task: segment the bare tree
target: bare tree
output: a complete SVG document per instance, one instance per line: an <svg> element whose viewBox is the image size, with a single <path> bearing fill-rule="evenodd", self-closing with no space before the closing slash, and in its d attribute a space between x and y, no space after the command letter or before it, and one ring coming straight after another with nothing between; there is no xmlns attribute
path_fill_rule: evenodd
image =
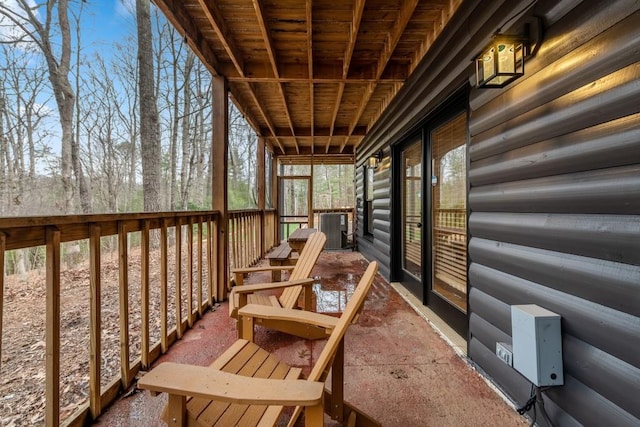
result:
<svg viewBox="0 0 640 427"><path fill-rule="evenodd" d="M159 118L157 108L157 99L154 92L155 84L152 53L152 39L150 9L150 0L136 0L136 12L138 39L139 86L140 96L140 128L144 206L144 211L160 211L160 161L161 147L159 133Z"/></svg>
<svg viewBox="0 0 640 427"><path fill-rule="evenodd" d="M71 53L71 34L68 13L68 0L48 0L43 4L32 6L29 0L15 0L19 10L11 8L8 3L0 3L0 13L14 23L24 33L19 35L19 41L28 40L35 43L44 56L46 62L50 80L57 105L62 132L61 141L61 173L64 196L62 209L66 212L71 211L73 203L72 160L74 146L73 121L75 94L69 80ZM57 12L57 28L60 32L60 54L56 56L53 41L53 26L54 12ZM40 21L36 12L43 7L45 11L44 22Z"/></svg>
<svg viewBox="0 0 640 427"><path fill-rule="evenodd" d="M115 46L118 51L118 60L112 66L112 78L118 78L120 86L124 88L122 92L123 101L116 104L117 112L121 122L126 130L128 169L128 178L127 193L131 196L135 193L136 185L136 178L138 162L139 113L138 70L139 64L135 55L130 54L136 50L131 47L134 42L133 38L127 38L126 44L119 44ZM132 204L132 200L125 200L125 206L126 210L131 210Z"/></svg>

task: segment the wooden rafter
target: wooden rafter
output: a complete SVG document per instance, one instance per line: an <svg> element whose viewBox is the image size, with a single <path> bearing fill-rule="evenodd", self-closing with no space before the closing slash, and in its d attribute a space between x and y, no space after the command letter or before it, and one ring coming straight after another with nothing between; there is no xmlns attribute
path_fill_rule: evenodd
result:
<svg viewBox="0 0 640 427"><path fill-rule="evenodd" d="M410 0L412 1L401 2L402 6L398 17L392 31L387 36L384 45L382 53L379 58L376 67L376 79L379 79L392 56L395 49L410 20L413 13L420 0ZM369 84L355 115L352 120L349 126L350 130L355 128L377 86L377 83ZM342 145L341 150L345 147Z"/></svg>
<svg viewBox="0 0 640 427"><path fill-rule="evenodd" d="M278 146L281 149L282 153L285 153L285 149L281 141L278 137L274 126L271 120L256 96L256 92L251 83L247 83L249 89L249 93L252 98L252 100L259 110L269 129L272 135L275 139Z"/></svg>
<svg viewBox="0 0 640 427"><path fill-rule="evenodd" d="M268 31L266 23L264 17L264 12L262 7L261 0L253 0L253 5L256 13L256 17L258 21L262 36L265 46L276 81L279 81L279 72L278 67L277 60L270 32Z"/></svg>
<svg viewBox="0 0 640 427"><path fill-rule="evenodd" d="M244 77L244 67L241 53L236 47L230 32L227 27L215 3L216 2L208 2L204 0L197 0L204 13L234 65L238 73L242 77Z"/></svg>
<svg viewBox="0 0 640 427"><path fill-rule="evenodd" d="M312 79L314 75L313 62L312 42L313 32L312 9L312 1L306 1L306 16L307 38L307 56L308 66L309 88L309 102L310 114L311 136L314 137L315 121L314 113L315 109L314 104L314 84ZM311 146L311 152L314 153L314 145L312 141Z"/></svg>
<svg viewBox="0 0 640 427"><path fill-rule="evenodd" d="M345 53L343 64L342 76L343 80L347 80L352 57L355 47L364 10L365 0L356 0L352 14L352 19L350 29L349 41ZM332 116L331 128L332 132L331 136L333 136L333 131L337 118L338 111L341 104L345 86L345 83L340 82ZM332 138L330 137L325 148L325 152L328 153ZM341 152L347 139L341 147Z"/></svg>
<svg viewBox="0 0 640 427"><path fill-rule="evenodd" d="M254 9L256 13L256 17L259 23L260 28L270 60L275 77L278 78L279 76L277 60L269 30L266 23L264 11L260 0L253 0ZM278 80L278 85L280 96L282 100L286 117L290 128L293 134L294 132L294 127L287 101L283 83ZM296 138L295 142L296 150L299 153L299 144ZM278 140L278 144L281 145L281 144Z"/></svg>
<svg viewBox="0 0 640 427"><path fill-rule="evenodd" d="M221 74L221 66L211 48L204 38L198 27L194 24L190 17L186 15L180 1L174 0L165 0L161 2L155 2L162 12L183 37L186 37L188 43L196 54L214 76Z"/></svg>

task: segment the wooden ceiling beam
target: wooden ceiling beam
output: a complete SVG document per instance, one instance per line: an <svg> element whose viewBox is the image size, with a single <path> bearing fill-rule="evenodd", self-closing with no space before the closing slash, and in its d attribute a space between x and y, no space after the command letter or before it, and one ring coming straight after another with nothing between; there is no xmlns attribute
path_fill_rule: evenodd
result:
<svg viewBox="0 0 640 427"><path fill-rule="evenodd" d="M338 146L332 146L329 153L319 154L313 155L315 160L315 156L336 155L351 155L355 154L355 145L349 145L346 150L340 151ZM286 156L293 156L312 155L311 150L309 146L305 146L296 150L294 147L288 146L284 154L277 156L279 157L283 155Z"/></svg>
<svg viewBox="0 0 640 427"><path fill-rule="evenodd" d="M208 2L204 0L198 0L198 3L206 17L212 27L237 70L240 76L244 78L244 69L242 55L235 45L233 38L225 23L225 22L215 2Z"/></svg>
<svg viewBox="0 0 640 427"><path fill-rule="evenodd" d="M227 72L229 81L246 79L258 81L273 82L309 82L309 76L308 63L304 62L280 62L277 66L277 71L275 75L273 64L265 60L258 62L258 58L254 58L253 62L244 62L244 77L236 76L234 65L228 62L222 65ZM312 82L317 83L332 83L358 81L377 80L375 65L369 61L363 64L359 61L351 60L351 68L357 68L361 71L357 74L352 71L350 75L342 75L344 58L333 60L320 60L313 58L313 73ZM402 62L390 61L383 75L379 79L391 82L407 80L409 68L407 64L408 58Z"/></svg>
<svg viewBox="0 0 640 427"><path fill-rule="evenodd" d="M319 136L317 137L340 136L349 136L349 129L346 127L323 128L315 127L306 127L302 128L298 127L295 128L295 133L292 133L290 129L285 127L276 127L274 130L276 136L281 138L304 137ZM364 136L367 130L367 126L359 126L350 134L353 136ZM260 128L260 134L263 135L268 134L271 129Z"/></svg>

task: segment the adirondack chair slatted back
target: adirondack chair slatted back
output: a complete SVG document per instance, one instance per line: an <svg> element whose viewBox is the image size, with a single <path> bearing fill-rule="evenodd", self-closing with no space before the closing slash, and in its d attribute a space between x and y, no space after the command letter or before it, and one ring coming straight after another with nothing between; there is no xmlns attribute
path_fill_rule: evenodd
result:
<svg viewBox="0 0 640 427"><path fill-rule="evenodd" d="M340 318L323 349L307 379L311 381L317 381L324 382L329 373L335 356L339 346L343 339L349 325L354 322L357 315L361 312L368 292L372 285L378 269L378 263L374 261L369 264L356 289L344 310ZM287 426L290 427L294 426L301 413L303 408L298 406L295 409Z"/></svg>
<svg viewBox="0 0 640 427"><path fill-rule="evenodd" d="M291 273L289 280L295 280L304 279L310 277L312 270L316 264L320 254L323 250L326 243L326 235L321 232L312 233L299 256L298 261ZM302 286L287 287L280 296L279 301L282 307L287 308L294 308L297 304L298 299L303 290Z"/></svg>
<svg viewBox="0 0 640 427"><path fill-rule="evenodd" d="M356 314L360 312L363 306L368 292L372 285L378 269L378 263L373 260L369 265L359 282L357 287L350 299L321 353L317 361L308 377L310 381L324 381L329 370L337 349L345 334L348 327L354 320Z"/></svg>

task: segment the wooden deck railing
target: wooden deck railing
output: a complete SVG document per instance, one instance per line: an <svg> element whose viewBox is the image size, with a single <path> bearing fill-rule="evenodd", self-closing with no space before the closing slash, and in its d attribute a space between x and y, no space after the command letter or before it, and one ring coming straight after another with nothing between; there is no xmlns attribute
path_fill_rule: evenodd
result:
<svg viewBox="0 0 640 427"><path fill-rule="evenodd" d="M46 261L43 267L46 277L44 337L45 414L43 420L46 425L80 425L88 419L95 418L122 392L131 386L139 370L147 368L178 339L213 302L218 300L222 287L216 282L217 238L220 227L218 213L213 211L199 212L12 218L0 218L0 352L12 345L4 331L11 325L2 323L3 310L11 309L5 299L5 261L14 251L45 247ZM73 264L82 264L88 272L88 283L83 284L89 310L73 316L87 317L89 342L88 360L77 360L77 355L68 355L78 367L88 365L88 403L73 402L80 407L61 421L61 383L66 380L61 371L61 300L69 288L61 274L62 262L71 263L71 254L84 250L89 260L74 260ZM113 274L116 283L110 286L104 276L101 265L105 248L112 247L117 253L118 274ZM106 354L101 333L107 327L119 332L119 343L113 351L118 356ZM100 368L108 357L116 357L121 369L112 378L104 378ZM102 319L107 316L102 298L112 300L118 319L116 324L105 324ZM260 224L239 215L250 239L259 234ZM20 359L16 362L24 365L38 361ZM12 367L0 365L1 370L14 372ZM139 274L130 275L130 271L139 267ZM109 293L117 293L117 299ZM135 312L136 323L132 325Z"/></svg>
<svg viewBox="0 0 640 427"><path fill-rule="evenodd" d="M251 266L261 259L267 251L277 245L276 220L276 210L263 211L257 210L244 210L242 211L230 211L228 219L229 239L229 269L238 268Z"/></svg>

